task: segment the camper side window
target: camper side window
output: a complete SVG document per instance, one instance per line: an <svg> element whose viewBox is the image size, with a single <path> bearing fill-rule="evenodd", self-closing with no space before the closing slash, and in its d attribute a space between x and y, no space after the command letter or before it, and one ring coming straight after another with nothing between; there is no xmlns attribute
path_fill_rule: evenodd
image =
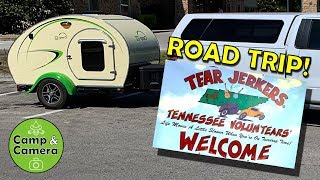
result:
<svg viewBox="0 0 320 180"><path fill-rule="evenodd" d="M97 42L91 41L93 42L83 42L82 41L81 46L82 66L85 71L102 71L105 69L104 56L104 50L102 42Z"/></svg>

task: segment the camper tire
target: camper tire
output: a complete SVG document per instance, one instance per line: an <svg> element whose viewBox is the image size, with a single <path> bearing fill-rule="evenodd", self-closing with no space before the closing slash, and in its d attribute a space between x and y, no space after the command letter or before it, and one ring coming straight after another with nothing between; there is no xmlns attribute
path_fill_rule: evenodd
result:
<svg viewBox="0 0 320 180"><path fill-rule="evenodd" d="M37 95L39 100L46 108L51 109L58 109L62 108L66 105L68 97L68 94L66 89L62 83L57 80L53 79L46 79L42 81L41 81L37 89Z"/></svg>

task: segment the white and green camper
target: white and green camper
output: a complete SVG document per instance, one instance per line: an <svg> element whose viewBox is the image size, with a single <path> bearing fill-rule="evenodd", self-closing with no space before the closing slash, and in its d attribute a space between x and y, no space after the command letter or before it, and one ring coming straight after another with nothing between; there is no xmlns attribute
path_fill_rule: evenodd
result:
<svg viewBox="0 0 320 180"><path fill-rule="evenodd" d="M35 25L27 30L15 41L10 50L8 57L8 62L11 73L19 91L25 90L28 93L36 92L39 100L46 108L62 108L66 104L68 97L73 95L82 90L103 89L113 90L129 88L138 89L149 89L156 85L161 85L163 66L159 65L150 64L150 61L159 60L159 45L155 36L151 30L138 21L128 17L115 15L67 15L46 20Z"/></svg>

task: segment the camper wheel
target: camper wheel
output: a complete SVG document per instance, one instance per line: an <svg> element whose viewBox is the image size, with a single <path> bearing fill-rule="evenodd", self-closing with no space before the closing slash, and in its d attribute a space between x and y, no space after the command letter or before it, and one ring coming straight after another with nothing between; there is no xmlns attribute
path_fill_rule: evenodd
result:
<svg viewBox="0 0 320 180"><path fill-rule="evenodd" d="M37 95L39 100L46 108L53 109L58 109L64 107L65 103L66 105L68 95L66 89L63 84L58 81L54 79L46 79L42 81L41 81L37 89Z"/></svg>

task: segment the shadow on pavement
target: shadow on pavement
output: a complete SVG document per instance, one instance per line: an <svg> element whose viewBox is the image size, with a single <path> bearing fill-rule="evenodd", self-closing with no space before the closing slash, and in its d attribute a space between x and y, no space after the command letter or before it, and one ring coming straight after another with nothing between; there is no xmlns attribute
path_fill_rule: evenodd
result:
<svg viewBox="0 0 320 180"><path fill-rule="evenodd" d="M319 125L320 128L320 121L318 117L320 116L320 110L317 110L305 109L303 114L303 118L302 123L307 124L309 125L307 126Z"/></svg>
<svg viewBox="0 0 320 180"><path fill-rule="evenodd" d="M87 95L85 94L72 97L67 108L68 109L80 108L95 107L111 107L128 108L149 107L154 107L158 106L160 93L158 92L134 92L136 93L132 93L126 94L120 93L108 95L104 94L98 95Z"/></svg>

